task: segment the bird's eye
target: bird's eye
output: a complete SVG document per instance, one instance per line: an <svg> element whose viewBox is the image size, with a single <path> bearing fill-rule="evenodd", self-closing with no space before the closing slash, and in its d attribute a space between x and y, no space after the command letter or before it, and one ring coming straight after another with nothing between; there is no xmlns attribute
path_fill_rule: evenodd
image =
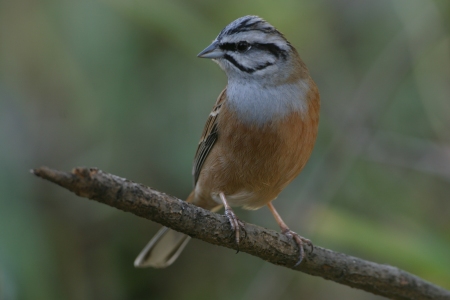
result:
<svg viewBox="0 0 450 300"><path fill-rule="evenodd" d="M237 51L242 53L248 51L251 47L252 46L248 43L244 41L241 41L243 42L239 42L236 46L236 49Z"/></svg>

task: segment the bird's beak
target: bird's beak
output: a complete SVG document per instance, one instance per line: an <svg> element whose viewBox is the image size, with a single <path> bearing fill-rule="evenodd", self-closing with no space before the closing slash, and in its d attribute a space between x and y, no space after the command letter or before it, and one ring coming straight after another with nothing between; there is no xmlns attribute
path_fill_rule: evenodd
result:
<svg viewBox="0 0 450 300"><path fill-rule="evenodd" d="M224 56L224 52L219 48L219 43L216 39L214 42L198 54L197 57L204 58L208 58L213 59L220 58Z"/></svg>

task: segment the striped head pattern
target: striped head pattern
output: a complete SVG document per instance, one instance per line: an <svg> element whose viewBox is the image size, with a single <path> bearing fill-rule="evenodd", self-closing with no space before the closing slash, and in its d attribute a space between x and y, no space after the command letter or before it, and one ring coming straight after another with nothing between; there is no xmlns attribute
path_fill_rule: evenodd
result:
<svg viewBox="0 0 450 300"><path fill-rule="evenodd" d="M272 76L282 70L286 71L286 64L289 64L295 50L280 32L270 24L258 16L244 16L232 22L224 28L210 46L209 46L198 55L200 57L211 58L221 66L227 74L229 78L235 76L251 78L255 77L259 78L267 76Z"/></svg>

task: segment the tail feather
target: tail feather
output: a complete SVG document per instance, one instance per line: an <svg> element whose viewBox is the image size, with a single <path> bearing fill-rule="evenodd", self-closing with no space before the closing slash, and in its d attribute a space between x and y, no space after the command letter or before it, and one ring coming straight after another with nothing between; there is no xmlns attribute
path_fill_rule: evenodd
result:
<svg viewBox="0 0 450 300"><path fill-rule="evenodd" d="M146 267L163 268L170 266L178 257L191 238L184 234L165 227L163 227L158 232L150 241L141 252L136 259L133 266L142 268Z"/></svg>
<svg viewBox="0 0 450 300"><path fill-rule="evenodd" d="M191 238L187 235L173 230L163 226L145 247L134 261L134 266L141 268L147 267L162 268L168 267L176 260ZM186 201L186 202L195 204L216 213L223 205L218 205L212 201L196 203L195 198L195 194L193 190Z"/></svg>

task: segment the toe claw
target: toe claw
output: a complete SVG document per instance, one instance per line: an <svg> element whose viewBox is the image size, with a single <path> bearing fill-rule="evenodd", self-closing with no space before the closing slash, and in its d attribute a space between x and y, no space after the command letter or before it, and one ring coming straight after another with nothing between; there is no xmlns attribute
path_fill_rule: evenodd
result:
<svg viewBox="0 0 450 300"><path fill-rule="evenodd" d="M245 229L245 224L241 221L238 219L237 219L239 226L240 230L242 230L244 234L244 237L242 238L247 238L247 231Z"/></svg>
<svg viewBox="0 0 450 300"><path fill-rule="evenodd" d="M235 236L235 240L237 248L237 250L236 255L240 251L239 247L240 237L240 232L241 228L244 232L245 236L246 239L247 235L247 232L245 231L245 227L244 223L240 221L234 213L227 201L223 192L219 194L225 208L225 214L229 221L233 232L234 232Z"/></svg>
<svg viewBox="0 0 450 300"><path fill-rule="evenodd" d="M237 252L239 252L240 231L240 222L238 218L236 216L231 209L226 209L225 211L225 215L226 215L230 223L232 230L233 232L234 230L235 237L235 241L238 248Z"/></svg>
<svg viewBox="0 0 450 300"><path fill-rule="evenodd" d="M289 229L287 229L282 231L282 233L286 235L288 237L294 240L294 241L297 245L299 249L299 258L297 262L294 266L294 267L298 267L305 257L304 244L308 245L311 249L310 254L314 251L314 247L311 241L307 239L302 237L295 232Z"/></svg>

